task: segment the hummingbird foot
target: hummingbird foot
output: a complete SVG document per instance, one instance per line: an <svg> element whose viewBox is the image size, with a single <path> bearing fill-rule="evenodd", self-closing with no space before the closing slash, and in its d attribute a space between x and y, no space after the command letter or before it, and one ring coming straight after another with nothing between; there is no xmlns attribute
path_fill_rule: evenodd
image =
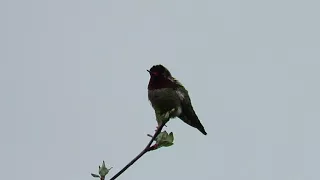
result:
<svg viewBox="0 0 320 180"><path fill-rule="evenodd" d="M158 130L161 125L160 123L158 126L156 126L155 132ZM163 125L166 127L167 127L167 125Z"/></svg>
<svg viewBox="0 0 320 180"><path fill-rule="evenodd" d="M170 116L171 111L166 112L163 116L165 118L163 119L168 119Z"/></svg>
<svg viewBox="0 0 320 180"><path fill-rule="evenodd" d="M168 111L162 115L164 119L169 119L173 114L176 110L176 108L171 109L170 111Z"/></svg>

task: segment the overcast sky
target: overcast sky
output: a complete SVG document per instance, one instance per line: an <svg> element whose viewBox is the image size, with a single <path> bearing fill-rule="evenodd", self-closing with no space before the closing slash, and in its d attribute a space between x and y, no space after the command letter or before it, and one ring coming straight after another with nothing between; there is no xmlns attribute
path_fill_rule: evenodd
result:
<svg viewBox="0 0 320 180"><path fill-rule="evenodd" d="M264 1L242 0L213 1L169 0L53 0L0 0L0 7L0 123L0 179L25 180L91 180L90 172L96 172L103 159L108 167L114 166L107 179L117 172L142 150L149 140L148 133L153 133L157 124L151 107L147 99L148 69L155 64L163 64L171 71L172 75L181 81L189 91L195 109L208 134L204 136L197 130L176 119L170 121L166 130L175 132L175 146L148 153L118 179L125 180L170 180L320 180L320 145L319 141L320 99L320 48L319 1L269 0Z"/></svg>

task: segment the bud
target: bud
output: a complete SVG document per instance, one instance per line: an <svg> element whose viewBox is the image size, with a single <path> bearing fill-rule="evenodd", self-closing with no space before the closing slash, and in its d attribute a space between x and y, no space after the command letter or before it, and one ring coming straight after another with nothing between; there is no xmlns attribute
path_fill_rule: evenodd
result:
<svg viewBox="0 0 320 180"><path fill-rule="evenodd" d="M151 150L153 150L157 149L161 147L168 147L173 145L174 137L172 132L171 131L169 135L166 131L161 132L158 136L157 136L155 140L156 142L156 146L154 147L157 147Z"/></svg>
<svg viewBox="0 0 320 180"><path fill-rule="evenodd" d="M100 178L104 179L104 178L109 172L111 168L112 170L112 167L108 169L109 168L106 168L104 160L101 167L99 165L99 174L100 175L91 173L92 176L96 178Z"/></svg>
<svg viewBox="0 0 320 180"><path fill-rule="evenodd" d="M108 169L109 168L106 168L104 160L103 163L101 167L99 165L99 175L103 177L104 176L106 176L109 172L111 168L112 170L112 167Z"/></svg>

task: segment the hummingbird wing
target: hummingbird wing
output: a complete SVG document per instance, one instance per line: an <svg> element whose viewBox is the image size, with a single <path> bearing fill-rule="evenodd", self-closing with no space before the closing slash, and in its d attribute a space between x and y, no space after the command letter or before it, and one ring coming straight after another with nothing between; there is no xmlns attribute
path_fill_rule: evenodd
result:
<svg viewBox="0 0 320 180"><path fill-rule="evenodd" d="M199 131L205 135L207 135L207 134L204 128L196 114L193 108L188 92L181 83L177 82L178 86L176 90L176 94L177 93L179 97L181 102L182 112L179 117L182 120L189 125L193 127L198 129Z"/></svg>

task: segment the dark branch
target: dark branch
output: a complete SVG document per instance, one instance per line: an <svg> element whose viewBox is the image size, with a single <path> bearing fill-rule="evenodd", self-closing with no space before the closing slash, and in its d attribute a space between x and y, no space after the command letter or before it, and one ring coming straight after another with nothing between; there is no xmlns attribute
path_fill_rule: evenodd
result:
<svg viewBox="0 0 320 180"><path fill-rule="evenodd" d="M131 161L122 169L109 180L114 180L119 176L125 171L139 159L147 152L151 150L152 150L151 144L152 144L155 139L160 133L165 125L165 123L162 123L158 128L154 135L153 136L150 141L144 149Z"/></svg>

